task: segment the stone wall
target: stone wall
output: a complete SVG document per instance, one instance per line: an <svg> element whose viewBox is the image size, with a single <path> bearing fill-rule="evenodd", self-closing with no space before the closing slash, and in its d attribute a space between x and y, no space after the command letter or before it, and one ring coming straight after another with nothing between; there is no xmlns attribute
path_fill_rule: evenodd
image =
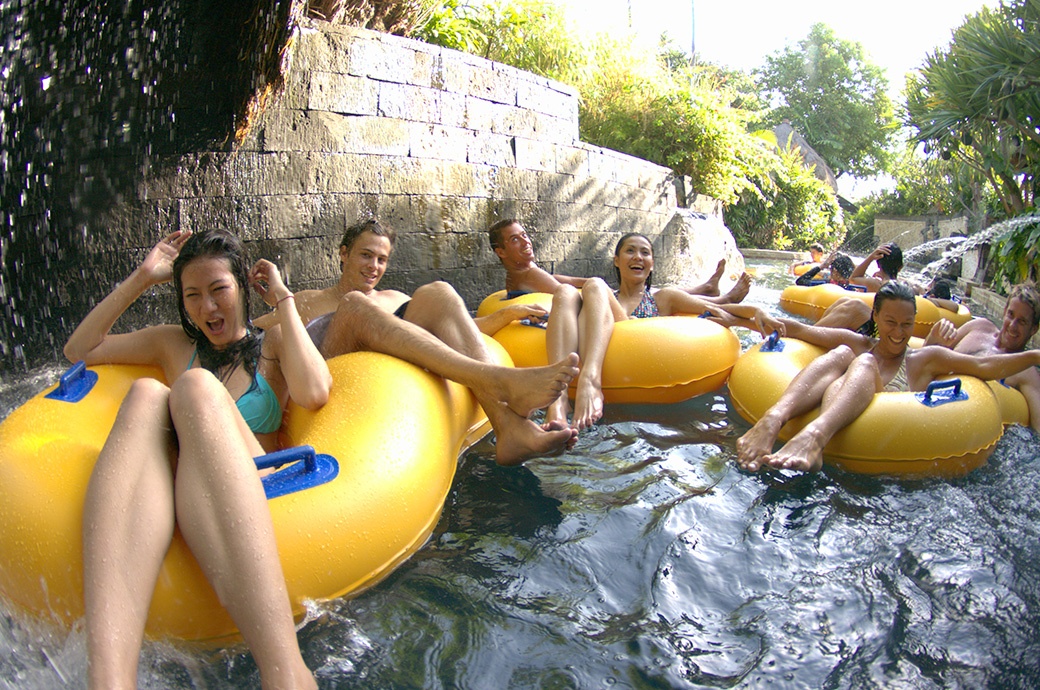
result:
<svg viewBox="0 0 1040 690"><path fill-rule="evenodd" d="M668 264L669 253L694 249L702 241L689 235L686 222L673 223L668 232L682 236L659 239L677 210L677 185L670 170L623 154L585 144L578 139L578 97L571 87L502 65L409 39L318 22L306 25L296 39L284 89L256 119L244 141L232 152L208 152L161 161L157 172L141 182L138 202L113 214L112 221L132 245L144 247L165 231L219 225L234 228L261 253L281 263L294 290L327 284L339 274L334 255L344 229L358 219L375 216L400 234L383 286L409 290L436 278L451 281L472 307L502 282L503 274L486 240L486 227L502 217L517 217L532 235L542 267L574 275L609 275L613 245L622 233L638 230L654 239L661 257L658 280L709 276L724 240L713 241L713 256ZM725 250L734 277L744 265L731 239Z"/></svg>
<svg viewBox="0 0 1040 690"><path fill-rule="evenodd" d="M904 250L935 239L968 235L968 218L964 214L956 216L941 216L937 215L921 216L876 216L874 223L874 233L879 243L895 241Z"/></svg>

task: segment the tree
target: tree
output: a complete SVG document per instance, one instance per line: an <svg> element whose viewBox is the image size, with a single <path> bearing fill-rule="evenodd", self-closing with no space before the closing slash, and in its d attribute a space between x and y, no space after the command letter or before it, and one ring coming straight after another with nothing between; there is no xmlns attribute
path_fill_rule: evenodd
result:
<svg viewBox="0 0 1040 690"><path fill-rule="evenodd" d="M997 10L985 9L967 19L954 33L950 45L929 55L920 69L907 80L907 124L913 129L915 140L924 144L928 152L945 160L955 160L977 171L988 179L1008 215L1020 214L1034 205L1040 159L1040 0L1020 0L1003 5Z"/></svg>
<svg viewBox="0 0 1040 690"><path fill-rule="evenodd" d="M789 47L766 58L766 64L756 72L759 86L765 98L775 104L767 119L772 126L787 118L838 175L870 176L887 170L890 159L889 147L897 127L892 104L886 93L888 84L880 68L870 62L860 44L839 39L825 24L816 23L796 48Z"/></svg>
<svg viewBox="0 0 1040 690"><path fill-rule="evenodd" d="M829 185L815 176L812 170L806 167L801 154L796 150L776 149L764 140L761 155L770 163L766 174L754 177L741 193L738 202L726 209L726 224L732 230L738 246L772 249L806 249L813 241L832 246L845 235L842 212L835 194Z"/></svg>
<svg viewBox="0 0 1040 690"><path fill-rule="evenodd" d="M664 37L656 54L647 51L631 37L583 36L568 32L560 14L536 0L500 0L477 7L458 0L440 0L440 6L417 35L437 44L471 52L574 85L580 95L579 127L582 140L664 165L692 181L692 190L714 197L727 206L727 217L739 218L743 228L755 229L741 236L765 247L802 246L844 231L835 193L803 166L800 156L781 156L748 129L760 124L761 103L747 75L710 64L690 65L690 61ZM541 12L539 21L532 20L533 11Z"/></svg>

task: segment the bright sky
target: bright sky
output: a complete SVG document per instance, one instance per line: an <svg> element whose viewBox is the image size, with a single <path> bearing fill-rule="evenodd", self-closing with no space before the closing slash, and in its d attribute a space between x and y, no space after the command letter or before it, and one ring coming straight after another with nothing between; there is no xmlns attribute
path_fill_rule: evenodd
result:
<svg viewBox="0 0 1040 690"><path fill-rule="evenodd" d="M905 73L919 65L931 50L948 45L953 29L961 24L965 15L977 12L985 5L997 6L996 0L875 0L852 4L839 0L699 0L553 0L557 3L574 9L572 16L583 28L595 31L628 28L630 8L633 28L642 36L654 42L665 31L679 45L689 51L693 32L698 58L745 70L763 65L765 57L805 38L814 22L826 23L841 38L862 44L875 64L885 68L895 95L901 90Z"/></svg>
<svg viewBox="0 0 1040 690"><path fill-rule="evenodd" d="M688 0L551 0L570 9L571 16L583 31L624 31L628 29L630 6L632 28L652 45L656 45L661 34L667 32L674 42L689 52L693 33L698 59L749 71L763 64L766 56L782 50L786 45L794 46L809 33L812 23L821 22L831 27L840 38L860 43L874 63L886 70L890 93L898 111L906 73L920 65L928 53L948 45L954 29L961 25L965 16L977 12L984 6L997 7L998 0L874 0L852 4L839 0ZM856 199L887 184L883 181L856 181L846 177L839 180L842 195Z"/></svg>

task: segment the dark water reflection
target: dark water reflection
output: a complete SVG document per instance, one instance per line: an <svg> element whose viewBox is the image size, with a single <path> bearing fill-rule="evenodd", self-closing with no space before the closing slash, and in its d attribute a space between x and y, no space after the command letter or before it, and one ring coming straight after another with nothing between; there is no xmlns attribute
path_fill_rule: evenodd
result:
<svg viewBox="0 0 1040 690"><path fill-rule="evenodd" d="M356 599L321 604L299 634L306 657L325 688L1040 688L1040 439L1020 427L1008 430L987 466L958 481L872 479L829 470L814 476L778 473L745 474L733 464L734 441L745 429L723 390L677 406L610 406L605 422L583 436L574 452L514 469L497 468L488 442L463 457L446 509L430 543L386 581ZM0 686L45 688L83 685L83 642L80 630L67 635L6 618L0 628ZM143 654L142 685L149 688L258 687L253 660L239 649L211 654L151 643Z"/></svg>

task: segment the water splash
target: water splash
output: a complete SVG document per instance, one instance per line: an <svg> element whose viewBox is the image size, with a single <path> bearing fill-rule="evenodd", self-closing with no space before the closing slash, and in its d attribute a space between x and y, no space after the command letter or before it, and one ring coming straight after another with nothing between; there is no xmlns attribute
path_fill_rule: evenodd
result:
<svg viewBox="0 0 1040 690"><path fill-rule="evenodd" d="M1023 228L1033 226L1040 222L1040 214L1035 213L1015 217L995 224L957 243L948 250L943 252L942 256L924 266L921 270L922 275L929 277L940 275L946 268L969 252L980 246L996 242ZM904 258L910 253L906 252Z"/></svg>
<svg viewBox="0 0 1040 690"><path fill-rule="evenodd" d="M927 256L937 250L950 248L964 242L967 238L960 236L949 236L951 237L933 239L905 250L903 254L904 261L908 263L915 262L921 257Z"/></svg>

